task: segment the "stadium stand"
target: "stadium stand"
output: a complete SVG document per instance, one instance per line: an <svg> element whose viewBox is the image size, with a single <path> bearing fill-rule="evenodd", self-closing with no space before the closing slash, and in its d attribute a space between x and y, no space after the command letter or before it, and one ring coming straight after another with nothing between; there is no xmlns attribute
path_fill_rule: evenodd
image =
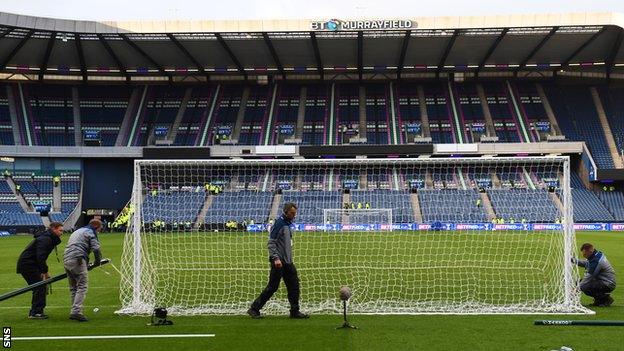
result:
<svg viewBox="0 0 624 351"><path fill-rule="evenodd" d="M463 129L467 131L469 137L468 142L478 142L481 140L481 136L486 133L486 123L482 105L478 94L476 84L464 83L455 85L456 94L455 95L458 100L459 112L463 122Z"/></svg>
<svg viewBox="0 0 624 351"><path fill-rule="evenodd" d="M326 129L329 111L328 94L328 86L323 84L307 85L306 105L302 135L302 144L307 145L323 145L326 141Z"/></svg>
<svg viewBox="0 0 624 351"><path fill-rule="evenodd" d="M223 224L229 221L235 221L239 223L251 220L257 223L266 223L269 218L273 196L272 192L241 190L242 191L227 192L213 196L213 201L208 214L205 220L205 224Z"/></svg>
<svg viewBox="0 0 624 351"><path fill-rule="evenodd" d="M363 208L366 203L373 209L393 209L393 223L417 223L408 188L416 190L423 222L489 222L490 218L481 202L478 188L483 188L491 202L495 218L499 218L506 222L525 223L554 222L558 220L559 192L550 193L548 187L558 189L558 175L540 172L528 173L522 167L514 171L498 172L494 174L482 174L470 169L462 170L458 173L450 171L432 174L429 185L425 174L399 174L401 190L396 190L390 174L366 174L366 185L360 183L358 189L351 189L349 195L349 208ZM353 170L340 170L334 180L335 190L329 191L329 174L318 173L276 172L267 185L263 175L230 175L226 178L221 177L228 185L223 192L208 198L203 188L197 184L197 190L159 190L157 195L146 196L144 206L148 221L162 220L167 223L188 221L194 224L203 206L210 204L204 222L208 225L223 224L229 221L267 223L277 195L273 190L282 188L280 206L287 202L296 202L300 207L297 223L321 224L323 220L323 209L343 209L343 181L362 182L361 174ZM578 174L572 172L572 195L574 203L574 217L576 222L610 222L621 219L624 212L624 195L620 191L596 192L585 188ZM75 203L63 201L63 215L72 210ZM176 212L167 205L184 203L184 210ZM78 193L78 183L71 189L69 180L62 188ZM494 176L500 181L494 186L492 180Z"/></svg>
<svg viewBox="0 0 624 351"><path fill-rule="evenodd" d="M15 144L14 139L13 128L10 115L9 108L8 100L6 94L6 89L0 89L0 145L11 145Z"/></svg>
<svg viewBox="0 0 624 351"><path fill-rule="evenodd" d="M342 194L338 191L286 191L283 192L282 203L291 202L297 203L301 211L298 211L298 221L301 223L308 223L323 224L323 209L337 209L342 208Z"/></svg>
<svg viewBox="0 0 624 351"><path fill-rule="evenodd" d="M102 146L114 146L117 138L124 115L128 107L128 103L132 92L132 87L91 86L79 87L81 125L82 133L89 131L94 131L99 133L99 138Z"/></svg>
<svg viewBox="0 0 624 351"><path fill-rule="evenodd" d="M396 123L398 143L414 142L430 136L434 143L478 142L487 131L482 102L476 86L482 85L495 130L500 142L545 141L551 127L541 98L537 91L537 83L501 81L445 83L440 82L402 83L392 86L388 83L360 84L347 83L331 84L278 84L276 90L271 86L250 86L239 84L208 85L195 87L149 86L126 87L25 84L22 90L27 102L26 112L34 127L33 145L56 146L74 146L76 141L73 105L74 97L79 103L81 138L85 140L85 133L93 132L102 146L114 146L126 115L130 112L131 123L125 127L128 141L120 140L121 144L129 143L136 146L154 145L157 140L171 138L172 145L210 145L234 140L241 145L300 143L304 145L323 145L332 130L335 144L346 144L364 137L368 144L394 144L392 123ZM563 134L568 140L585 141L600 168L614 168L614 163L590 93L589 85L572 86L542 83ZM598 91L619 152L624 148L624 128L619 122L623 89L600 87ZM0 91L0 143L7 145L14 144L8 96ZM298 125L299 106L303 93L305 100L303 123ZM423 91L427 120L423 121L419 89ZM395 106L395 121L391 120L391 97ZM334 92L334 112L330 111L332 88ZM182 106L187 89L191 92L188 101ZM180 108L184 108L180 121L175 120ZM135 92L138 97L131 107L129 103ZM139 99L145 92L145 101ZM274 100L275 108L269 109Z"/></svg>
<svg viewBox="0 0 624 351"><path fill-rule="evenodd" d="M366 136L368 144L388 144L390 141L389 135L391 130L390 125L389 114L387 100L388 90L388 85L384 84L370 84L365 87L366 91L366 110L365 108L367 123L366 130L367 128Z"/></svg>
<svg viewBox="0 0 624 351"><path fill-rule="evenodd" d="M613 191L602 191L598 192L599 197L608 209L613 216L615 220L620 221L624 221L624 192L615 190Z"/></svg>
<svg viewBox="0 0 624 351"><path fill-rule="evenodd" d="M604 168L614 168L613 160L609 151L603 130L601 129L596 110L587 86L570 86L562 87L549 84L544 87L550 100L553 104L558 121L566 137L571 140L582 140L586 142L598 166Z"/></svg>
<svg viewBox="0 0 624 351"><path fill-rule="evenodd" d="M517 223L521 222L523 219L527 222L540 222L551 223L555 222L558 216L558 210L546 190L540 189L522 189L514 188L512 189L492 189L486 190L489 196L497 216L507 221L513 220Z"/></svg>
<svg viewBox="0 0 624 351"><path fill-rule="evenodd" d="M429 223L437 221L446 222L454 222L458 221L467 222L487 222L487 216L482 207L477 206L477 200L480 196L476 190L444 189L432 190L434 189L419 189L418 196L424 221Z"/></svg>
<svg viewBox="0 0 624 351"><path fill-rule="evenodd" d="M176 222L181 223L189 221L194 223L201 208L202 208L206 194L203 189L200 191L185 190L187 191L177 190L166 191L160 190L155 196L150 194L146 196L143 205L143 211L146 223L152 223L158 220L170 223ZM183 208L179 208L178 204L184 204ZM215 209L219 208L218 205Z"/></svg>
<svg viewBox="0 0 624 351"><path fill-rule="evenodd" d="M504 83L484 83L483 86L488 106L490 110L499 141L504 142L521 142L520 133L512 112L512 108Z"/></svg>
<svg viewBox="0 0 624 351"><path fill-rule="evenodd" d="M552 26L553 41L536 46L532 57L515 69L518 37L538 40L550 26L528 32L526 27L508 28L513 35L487 30L458 29L452 38L447 32L422 30L366 32L320 31L310 52L309 36L277 31L266 36L229 34L217 42L234 47L227 60L200 45L214 44L215 33L168 33L170 37L137 34L126 40L117 34L71 34L70 39L83 38L86 61L65 45L56 45L40 74L21 72L35 67L23 57L39 57L45 33L56 33L44 24L25 39L29 29L6 24L2 42L25 38L15 49L2 71L9 76L0 86L0 144L24 152L21 146L149 146L161 144L179 146L210 146L219 144L258 145L341 145L357 143L380 145L421 143L462 144L482 142L519 143L560 140L583 141L591 153L579 164L579 157L572 155L572 195L576 222L624 221L624 194L618 181L604 188L596 174L622 165L616 154L624 154L624 90L617 79L601 85L574 75L597 62L595 74L604 66L607 80L612 70L621 72L621 53L593 55L601 48L586 49L596 38L619 37L611 26L566 25ZM307 174L295 171L250 175L219 175L222 192L212 194L200 183L196 190L163 188L145 197L146 221L224 223L228 221L267 222L281 203L292 201L300 204L299 223L322 223L322 208L343 208L343 200L393 210L394 223L449 221L491 222L493 216L527 222L554 222L560 201L558 185L562 174L550 174L521 168L481 174L478 169L449 169L433 174L389 171L373 174L345 171ZM48 219L64 222L81 201L81 172L61 172L60 208L52 178L59 173L47 159L36 172L13 170L12 180L21 187L17 198L6 181L0 182L0 225L41 225L43 219L29 207L38 202L54 203ZM588 41L558 70L539 62L561 62L552 52L561 52L584 35ZM389 43L404 40L401 57L392 58L370 45L378 34ZM121 56L112 60L109 53L130 42L147 49L139 59L120 50ZM342 50L351 46L366 49L358 54L358 63L348 58ZM493 39L489 54L468 41ZM163 49L162 68L149 59L156 47ZM439 58L429 41L439 46L450 37L446 52ZM271 47L274 53L248 49L256 44ZM474 48L477 66L464 51L466 47ZM175 212L168 204L182 202L185 210ZM594 88L605 110L603 117L595 101ZM540 203L541 213L531 209L530 203ZM178 39L177 51L165 48ZM356 185L346 192L345 179ZM195 57L191 71L188 66L188 57ZM590 169L590 156L599 169ZM574 171L583 169L583 178ZM511 149L519 145L500 145ZM536 74L519 74L526 70Z"/></svg>
<svg viewBox="0 0 624 351"><path fill-rule="evenodd" d="M458 143L459 139L454 130L448 98L448 93L443 84L428 83L424 85L426 108L429 120L429 124L431 132L432 141L435 143Z"/></svg>
<svg viewBox="0 0 624 351"><path fill-rule="evenodd" d="M572 189L573 203L573 214L575 222L610 222L614 220L614 218L597 196L592 191L585 189Z"/></svg>
<svg viewBox="0 0 624 351"><path fill-rule="evenodd" d="M392 190L377 190L373 191L365 190L355 190L350 192L350 198L351 202L359 204L370 204L370 209L392 209L392 223L414 223L415 219L413 215L412 207L410 201L410 195L406 191Z"/></svg>
<svg viewBox="0 0 624 351"><path fill-rule="evenodd" d="M26 213L17 201L10 187L5 179L0 179L0 226L39 226L43 225L40 215L37 213Z"/></svg>
<svg viewBox="0 0 624 351"><path fill-rule="evenodd" d="M48 146L71 146L75 145L74 129L74 120L73 115L71 86L27 85L22 89L26 98L29 102L27 107L27 111L32 117L34 124L36 144Z"/></svg>
<svg viewBox="0 0 624 351"><path fill-rule="evenodd" d="M624 154L624 98L624 89L617 87L599 87L598 89L605 111L606 116L609 122L610 127L613 134L617 149L620 154Z"/></svg>

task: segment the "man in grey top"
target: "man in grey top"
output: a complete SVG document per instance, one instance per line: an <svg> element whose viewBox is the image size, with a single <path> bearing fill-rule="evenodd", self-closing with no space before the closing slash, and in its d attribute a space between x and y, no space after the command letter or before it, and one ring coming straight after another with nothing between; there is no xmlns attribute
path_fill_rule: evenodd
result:
<svg viewBox="0 0 624 351"><path fill-rule="evenodd" d="M96 218L90 221L88 226L78 229L72 233L67 243L64 254L64 265L68 278L72 304L70 319L82 322L89 321L82 312L82 306L87 292L88 284L88 264L89 254L93 251L95 259L94 265L100 265L101 258L100 243L96 234L102 229L102 222Z"/></svg>
<svg viewBox="0 0 624 351"><path fill-rule="evenodd" d="M573 257L573 262L580 266L584 267L586 271L584 276L580 282L580 288L583 293L594 298L594 302L591 306L604 307L609 307L614 301L610 294L616 288L616 276L613 268L603 253L595 249L593 245L589 243L584 243L581 247L582 256L587 260L580 260Z"/></svg>
<svg viewBox="0 0 624 351"><path fill-rule="evenodd" d="M283 208L283 213L275 222L271 229L267 246L268 247L269 259L271 267L268 284L251 306L247 313L253 318L261 318L260 311L266 303L278 289L281 279L284 280L287 290L287 294L290 305L290 317L298 319L308 318L308 315L300 312L299 305L300 286L297 271L292 259L292 231L291 226L297 212L297 206L293 203L286 203Z"/></svg>

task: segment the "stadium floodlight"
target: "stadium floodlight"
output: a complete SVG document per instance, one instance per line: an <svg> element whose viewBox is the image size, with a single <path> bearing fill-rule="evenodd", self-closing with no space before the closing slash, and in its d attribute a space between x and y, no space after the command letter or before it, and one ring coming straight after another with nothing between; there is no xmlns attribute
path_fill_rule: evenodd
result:
<svg viewBox="0 0 624 351"><path fill-rule="evenodd" d="M580 304L577 267L570 260L575 251L570 182L570 162L568 157L518 157L514 158L465 158L213 160L135 160L132 204L134 214L124 241L120 287L121 313L148 315L157 307L166 307L171 315L212 314L243 314L266 282L268 228L284 202L295 202L299 207L294 226L293 247L302 287L301 306L307 311L318 313L341 313L343 306L335 297L337 287L348 286L354 291L349 304L352 312L368 314L515 314L592 313ZM286 293L280 290L263 310L270 314L288 312Z"/></svg>

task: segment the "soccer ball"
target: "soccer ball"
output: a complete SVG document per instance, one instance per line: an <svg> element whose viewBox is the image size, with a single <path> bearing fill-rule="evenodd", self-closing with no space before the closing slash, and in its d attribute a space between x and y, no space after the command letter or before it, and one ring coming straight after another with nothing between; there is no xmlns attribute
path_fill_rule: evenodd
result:
<svg viewBox="0 0 624 351"><path fill-rule="evenodd" d="M340 300L345 301L349 300L350 296L351 298L352 293L351 289L347 286L344 286L340 288L339 292L339 296Z"/></svg>

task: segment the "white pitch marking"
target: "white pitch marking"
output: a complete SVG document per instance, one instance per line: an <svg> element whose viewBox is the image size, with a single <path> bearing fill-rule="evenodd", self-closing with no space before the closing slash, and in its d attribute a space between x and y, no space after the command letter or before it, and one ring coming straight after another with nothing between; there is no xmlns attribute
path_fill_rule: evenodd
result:
<svg viewBox="0 0 624 351"><path fill-rule="evenodd" d="M148 338L192 338L215 337L215 334L156 334L152 335L149 334L145 335L93 335L71 336L59 336L25 337L12 337L12 340L19 341L49 340L75 340L84 339L88 340L97 339L125 339Z"/></svg>

